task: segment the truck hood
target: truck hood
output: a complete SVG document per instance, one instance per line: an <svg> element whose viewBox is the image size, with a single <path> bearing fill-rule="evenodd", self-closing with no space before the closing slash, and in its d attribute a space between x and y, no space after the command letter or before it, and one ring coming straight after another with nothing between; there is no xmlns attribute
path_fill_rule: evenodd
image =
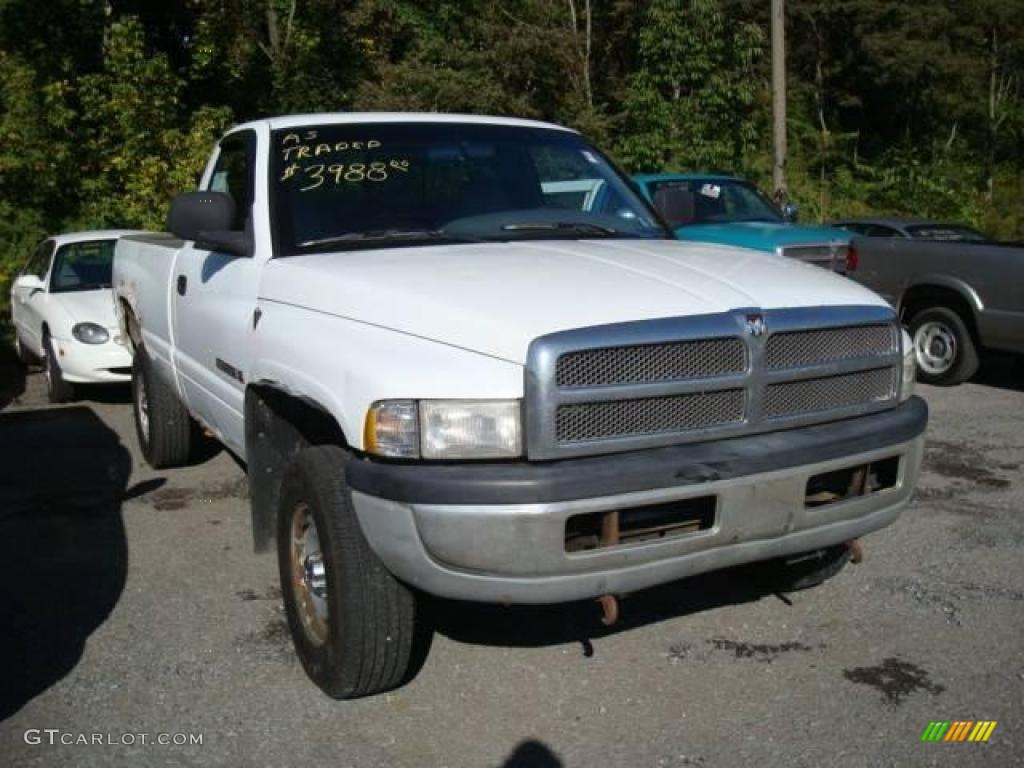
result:
<svg viewBox="0 0 1024 768"><path fill-rule="evenodd" d="M778 246L808 243L849 242L851 236L849 232L838 228L800 225L783 222L737 222L733 223L689 225L675 230L676 235L680 240L718 243L773 252Z"/></svg>
<svg viewBox="0 0 1024 768"><path fill-rule="evenodd" d="M111 288L85 291L68 291L49 294L48 298L50 302L59 306L69 317L72 323L93 322L109 330L117 327Z"/></svg>
<svg viewBox="0 0 1024 768"><path fill-rule="evenodd" d="M562 330L629 321L715 313L738 308L771 308L832 305L887 305L867 288L819 268L751 250L665 240L594 240L472 244L348 251L272 259L263 273L261 299L285 303L414 335L521 364L525 363L529 343L538 336Z"/></svg>

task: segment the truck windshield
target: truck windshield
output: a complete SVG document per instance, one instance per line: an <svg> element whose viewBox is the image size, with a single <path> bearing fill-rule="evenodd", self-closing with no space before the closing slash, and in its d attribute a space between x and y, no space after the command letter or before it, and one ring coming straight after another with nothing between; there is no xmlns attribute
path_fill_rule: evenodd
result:
<svg viewBox="0 0 1024 768"><path fill-rule="evenodd" d="M57 250L50 278L50 293L103 289L112 287L112 263L115 244L115 240L102 240L68 244Z"/></svg>
<svg viewBox="0 0 1024 768"><path fill-rule="evenodd" d="M272 132L271 191L277 253L284 255L361 247L392 247L438 242L465 242L571 238L670 238L649 207L613 165L579 135L567 131L507 125L401 122L313 125Z"/></svg>
<svg viewBox="0 0 1024 768"><path fill-rule="evenodd" d="M711 178L673 179L648 182L648 188L656 208L663 213L670 226L674 228L698 224L763 221L772 222L782 222L783 218L777 208L752 185L741 180L711 177Z"/></svg>

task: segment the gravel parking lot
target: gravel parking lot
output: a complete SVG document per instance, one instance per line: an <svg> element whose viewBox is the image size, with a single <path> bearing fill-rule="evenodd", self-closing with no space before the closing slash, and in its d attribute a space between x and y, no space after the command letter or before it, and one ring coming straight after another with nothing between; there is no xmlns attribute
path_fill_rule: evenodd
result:
<svg viewBox="0 0 1024 768"><path fill-rule="evenodd" d="M1024 492L1024 367L1014 360L993 360L977 382L952 389L919 388L932 410L926 466L915 500L894 526L865 540L865 560L818 589L785 596L765 594L743 569L704 576L630 597L618 627L603 629L594 603L545 610L435 603L437 631L422 670L409 685L388 695L352 702L329 701L307 680L293 655L283 617L274 558L251 554L244 472L223 450L184 470L152 471L137 451L126 390L97 390L72 406L49 407L39 377L7 364L0 373L0 729L0 765L357 766L799 766L1014 765L1024 763ZM931 720L997 720L989 743L920 743L921 734ZM202 735L202 745L140 744L164 734ZM75 744L81 734L134 744Z"/></svg>

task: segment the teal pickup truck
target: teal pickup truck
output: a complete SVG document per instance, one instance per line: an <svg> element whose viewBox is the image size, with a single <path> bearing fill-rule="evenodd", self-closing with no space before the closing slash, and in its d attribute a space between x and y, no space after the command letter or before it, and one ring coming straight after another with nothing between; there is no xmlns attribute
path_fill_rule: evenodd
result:
<svg viewBox="0 0 1024 768"><path fill-rule="evenodd" d="M680 240L715 243L773 252L843 273L856 268L856 252L851 250L851 233L837 228L795 224L795 208L789 206L784 214L751 183L730 175L690 173L636 174L634 179L643 194L661 214Z"/></svg>

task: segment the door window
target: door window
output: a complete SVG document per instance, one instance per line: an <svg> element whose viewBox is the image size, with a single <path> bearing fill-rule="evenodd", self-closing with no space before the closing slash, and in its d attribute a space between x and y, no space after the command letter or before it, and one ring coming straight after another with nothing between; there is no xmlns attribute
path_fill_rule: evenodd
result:
<svg viewBox="0 0 1024 768"><path fill-rule="evenodd" d="M888 238L892 238L898 236L898 232L891 228L879 225L872 225L867 228L867 235L871 237Z"/></svg>
<svg viewBox="0 0 1024 768"><path fill-rule="evenodd" d="M252 142L248 140L247 135L226 138L221 144L219 156L208 187L212 191L221 192L230 194L236 205L236 216L232 230L244 230L249 217L253 200Z"/></svg>

